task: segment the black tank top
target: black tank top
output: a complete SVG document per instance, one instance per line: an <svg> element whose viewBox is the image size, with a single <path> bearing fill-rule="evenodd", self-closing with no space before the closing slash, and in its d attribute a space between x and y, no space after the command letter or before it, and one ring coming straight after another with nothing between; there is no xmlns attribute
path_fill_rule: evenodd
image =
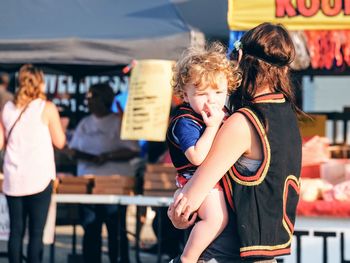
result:
<svg viewBox="0 0 350 263"><path fill-rule="evenodd" d="M213 258L219 263L225 263L252 262L270 259L276 256L290 253L290 244L294 228L296 210L299 194L299 181L301 161L301 140L295 114L292 109L290 103L285 100L282 94L269 94L256 99L269 127L266 132L252 109L244 108L239 111L243 114L254 124L261 137L264 153L264 159L257 173L251 176L241 175L233 165L229 172L224 176L222 181L225 194L230 212L228 225L225 229L202 254L201 259L208 261ZM269 233L276 233L271 240ZM240 257L245 257L243 261Z"/></svg>

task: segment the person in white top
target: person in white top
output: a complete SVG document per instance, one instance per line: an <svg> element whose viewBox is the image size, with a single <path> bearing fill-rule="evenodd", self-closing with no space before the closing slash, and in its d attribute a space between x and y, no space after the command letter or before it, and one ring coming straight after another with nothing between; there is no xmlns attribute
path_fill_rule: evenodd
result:
<svg viewBox="0 0 350 263"><path fill-rule="evenodd" d="M78 160L77 176L89 174L97 176L118 174L126 176L135 176L135 166L132 161L139 155L139 147L137 141L123 141L120 137L121 121L122 115L111 113L111 109L114 97L114 93L112 89L108 84L103 83L91 86L87 94L88 106L91 114L80 121L68 146L73 150L73 154ZM101 263L101 236L102 224L105 223L108 231L108 250L110 261L112 263L118 262L118 252L120 248L121 263L129 263L128 241L125 230L126 220L126 207L114 205L82 205L80 210L81 218L81 223L84 229L83 246L83 255L85 263ZM118 232L121 228L121 233L120 246L118 243ZM118 213L119 208L121 215L119 220Z"/></svg>
<svg viewBox="0 0 350 263"><path fill-rule="evenodd" d="M4 148L5 152L3 169L4 173L3 191L7 197L10 219L10 234L8 246L9 263L22 263L22 254L23 238L25 231L27 217L29 220L29 241L27 253L27 263L41 263L43 251L42 237L51 198L52 187L51 182L55 177L55 167L53 145L59 148L63 148L66 141L65 135L61 126L58 110L53 103L47 101L44 92L45 85L43 72L32 65L25 65L20 68L18 79L19 86L13 101L7 102L1 112L0 131L0 149Z"/></svg>

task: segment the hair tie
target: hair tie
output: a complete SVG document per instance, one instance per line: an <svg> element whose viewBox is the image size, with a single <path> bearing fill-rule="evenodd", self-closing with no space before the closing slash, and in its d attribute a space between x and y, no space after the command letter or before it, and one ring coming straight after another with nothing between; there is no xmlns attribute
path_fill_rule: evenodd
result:
<svg viewBox="0 0 350 263"><path fill-rule="evenodd" d="M284 67L290 64L289 62L277 61L261 52L258 52L255 50L250 49L246 47L245 47L241 50L243 50L243 54L249 55L255 58L273 66L280 67Z"/></svg>
<svg viewBox="0 0 350 263"><path fill-rule="evenodd" d="M234 48L237 52L238 51L242 49L242 42L238 40L234 42Z"/></svg>

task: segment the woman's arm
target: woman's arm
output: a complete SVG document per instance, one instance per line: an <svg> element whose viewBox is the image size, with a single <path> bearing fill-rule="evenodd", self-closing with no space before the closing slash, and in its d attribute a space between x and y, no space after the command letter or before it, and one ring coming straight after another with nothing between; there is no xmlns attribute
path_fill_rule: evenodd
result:
<svg viewBox="0 0 350 263"><path fill-rule="evenodd" d="M181 209L176 208L175 214L179 215L185 211L185 209L189 209L191 213L198 209L207 194L237 160L241 156L246 152L250 150L252 138L252 133L253 131L249 122L241 113L235 113L229 118L219 130L207 157L191 179L185 186L182 192L187 201L187 202L182 211L178 211Z"/></svg>
<svg viewBox="0 0 350 263"><path fill-rule="evenodd" d="M66 142L66 137L63 130L60 119L59 113L56 106L53 103L48 101L45 106L43 114L43 121L48 125L53 145L59 149L61 149L65 146Z"/></svg>

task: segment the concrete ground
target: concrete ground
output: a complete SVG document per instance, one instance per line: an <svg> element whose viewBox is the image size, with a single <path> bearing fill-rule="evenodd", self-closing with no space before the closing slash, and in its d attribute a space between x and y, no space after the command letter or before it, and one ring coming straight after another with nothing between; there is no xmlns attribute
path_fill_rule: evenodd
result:
<svg viewBox="0 0 350 263"><path fill-rule="evenodd" d="M72 240L73 226L56 226L56 237L54 258L56 263L68 263L68 259L68 255L72 254ZM145 225L143 227L141 233L141 246L148 247L156 242L156 238L152 229L151 224L155 213L148 207ZM135 231L135 216L136 208L133 206L129 206L128 210L127 227L129 232L134 233ZM78 225L77 230L76 254L81 254L82 248L81 243L83 231L81 227ZM106 229L104 229L103 234L104 240L102 249L103 253L102 260L103 263L109 263L107 251L107 240ZM157 262L157 256L140 252L140 258L143 263L153 263ZM130 255L131 263L136 263L135 250L134 248L135 244L135 240L133 236L129 234L130 250ZM50 263L50 246L46 245L45 247L43 263ZM0 241L0 252L5 252L7 249L7 241ZM165 254L162 258L162 262L169 262L169 258ZM8 258L0 258L0 263L8 263ZM73 262L69 262L70 263L80 263L78 259Z"/></svg>

